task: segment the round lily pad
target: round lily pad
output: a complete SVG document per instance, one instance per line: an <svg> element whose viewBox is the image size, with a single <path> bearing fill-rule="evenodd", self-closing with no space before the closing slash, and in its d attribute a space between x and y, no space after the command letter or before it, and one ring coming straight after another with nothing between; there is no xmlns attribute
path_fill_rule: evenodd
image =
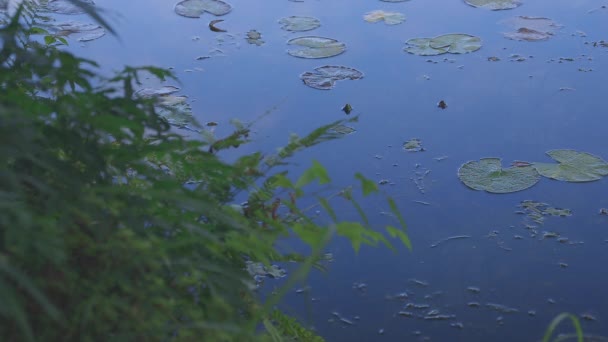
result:
<svg viewBox="0 0 608 342"><path fill-rule="evenodd" d="M579 152L574 150L562 149L548 151L546 154L559 163L533 163L532 166L543 176L558 180L572 182L586 182L598 180L604 176L608 175L608 163L599 157L585 152Z"/></svg>
<svg viewBox="0 0 608 342"><path fill-rule="evenodd" d="M288 31L307 31L312 30L318 28L321 24L319 19L313 17L299 16L289 16L291 17L286 17L279 20L279 24L281 24L281 28Z"/></svg>
<svg viewBox="0 0 608 342"><path fill-rule="evenodd" d="M510 0L464 0L469 5L475 7L483 8L491 10L503 10L512 9L517 7L521 5L520 1Z"/></svg>
<svg viewBox="0 0 608 342"><path fill-rule="evenodd" d="M355 80L363 78L364 74L358 70L349 67L341 66L332 66L328 65L316 68L311 72L305 72L300 77L304 83L308 86L316 89L325 90L331 89L335 86L335 82L346 79Z"/></svg>
<svg viewBox="0 0 608 342"><path fill-rule="evenodd" d="M473 52L479 50L482 46L480 38L471 35L465 34L447 34L432 38L429 42L429 47L436 49L447 49L448 53L463 54Z"/></svg>
<svg viewBox="0 0 608 342"><path fill-rule="evenodd" d="M399 24L405 21L405 17L402 13L396 12L389 12L381 10L375 10L364 15L364 20L368 22L373 23L383 21L388 25L394 25Z"/></svg>
<svg viewBox="0 0 608 342"><path fill-rule="evenodd" d="M233 7L229 4L220 0L184 0L179 2L175 6L175 12L179 15L192 18L199 18L203 13L207 12L214 15L219 16L224 15L230 12Z"/></svg>
<svg viewBox="0 0 608 342"><path fill-rule="evenodd" d="M461 166L458 172L458 176L465 185L476 190L484 190L491 193L509 193L523 190L533 186L540 180L540 176L536 169L530 166L518 167L502 168L500 158L483 158L478 161L470 161Z"/></svg>
<svg viewBox="0 0 608 342"><path fill-rule="evenodd" d="M440 55L448 52L448 48L434 48L430 46L431 38L415 38L407 40L405 49L403 50L409 53L421 56L431 56Z"/></svg>
<svg viewBox="0 0 608 342"><path fill-rule="evenodd" d="M291 39L286 43L289 45L294 45L302 48L288 50L287 53L295 57L304 58L309 58L313 59L330 57L338 55L342 53L346 50L346 44L345 44L334 39L315 36L306 36Z"/></svg>
<svg viewBox="0 0 608 342"><path fill-rule="evenodd" d="M515 31L504 33L504 36L509 39L527 41L535 41L546 40L552 37L555 31L561 27L561 26L550 19L542 17L518 16L507 20L503 22L512 27Z"/></svg>

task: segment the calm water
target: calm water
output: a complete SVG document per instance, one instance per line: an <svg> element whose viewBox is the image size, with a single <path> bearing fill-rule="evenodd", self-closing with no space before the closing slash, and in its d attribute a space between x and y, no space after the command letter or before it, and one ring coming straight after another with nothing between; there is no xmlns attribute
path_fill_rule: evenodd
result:
<svg viewBox="0 0 608 342"><path fill-rule="evenodd" d="M414 251L399 247L397 252L367 246L356 255L346 241L336 240L328 249L335 257L328 273L314 272L301 287L310 286L309 295L289 293L284 308L315 328L329 341L538 341L552 318L561 312L593 315L598 321L583 321L585 332L608 336L608 272L608 217L598 215L599 208L608 207L607 180L581 184L542 180L534 188L512 194L494 195L468 189L457 179L457 170L462 163L484 157L500 157L507 166L512 160L551 161L543 154L550 149L571 148L608 158L606 94L608 75L608 48L594 48L585 42L608 40L608 10L587 12L608 3L604 1L527 0L518 9L494 12L472 8L460 1L412 1L401 3L344 0L291 2L286 0L232 0L233 10L220 25L235 36L221 46L207 25L212 16L192 20L173 14L174 0L97 0L120 34L120 40L109 37L71 48L79 54L99 61L108 72L124 65L153 65L174 68L181 81L182 93L191 97L198 120L220 122L218 133L229 132L228 119L254 120L273 106L278 108L255 125L254 143L237 152L272 151L286 142L289 132L304 134L323 124L345 117L339 108L350 102L360 116L356 134L302 153L291 170L296 174L316 159L329 168L337 189L353 183L354 169L375 180L387 179L395 183L381 188L395 198L406 219ZM480 36L484 48L472 54L419 57L402 52L406 39L456 32ZM582 244L561 244L554 239L531 238L523 224L524 216L514 214L520 201L530 199L573 210L571 218L548 217L538 231L554 231ZM499 22L516 15L546 16L563 25L554 38L544 42L516 42L501 37L508 28ZM347 53L325 60L303 60L286 55L286 39L310 34L336 38L348 44ZM320 91L304 86L297 76L324 64L352 66L366 73L363 80L339 82L332 91ZM296 35L280 29L277 20L291 15L315 16L323 23L318 30ZM396 315L408 302L431 305L427 310L406 309L420 314L434 309L456 317L446 321L429 321ZM397 26L366 23L361 16L375 9L403 12L408 20ZM363 202L377 227L395 222L380 212L389 210L380 198ZM400 149L404 141L416 137L422 139L426 152L408 153ZM248 45L243 37L250 28L262 32L265 46ZM419 170L431 170L424 180L424 195L410 178ZM195 58L219 47L227 55L196 62ZM484 306L491 302L519 310L514 313L500 313ZM357 218L353 210L334 200L346 220ZM355 322L352 326L330 321L333 311ZM469 239L447 241L432 249L431 244L453 235L470 235ZM407 301L388 301L385 296L407 291ZM527 57L523 62L508 61L512 53ZM367 291L352 289L355 282L367 283ZM550 62L561 57L573 57L575 62ZM440 99L450 106L444 111L435 107ZM480 302L481 308L469 308L468 302ZM478 295L466 290L471 286L480 288ZM489 63L489 56L497 56L502 60ZM267 290L281 283L268 281ZM428 286L417 285L412 279L424 281ZM462 329L450 325L461 321Z"/></svg>

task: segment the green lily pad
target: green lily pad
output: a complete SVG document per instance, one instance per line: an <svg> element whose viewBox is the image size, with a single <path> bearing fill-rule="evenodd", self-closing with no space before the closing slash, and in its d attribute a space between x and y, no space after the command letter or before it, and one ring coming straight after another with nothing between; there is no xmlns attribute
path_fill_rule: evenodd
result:
<svg viewBox="0 0 608 342"><path fill-rule="evenodd" d="M315 36L307 36L290 39L287 43L289 45L294 45L302 48L288 50L287 53L295 57L312 59L332 57L343 53L346 49L346 44L345 44L334 39Z"/></svg>
<svg viewBox="0 0 608 342"><path fill-rule="evenodd" d="M72 21L53 25L53 30L57 32L55 34L58 36L68 36L82 42L94 40L103 37L106 33L105 29L102 26L94 24Z"/></svg>
<svg viewBox="0 0 608 342"><path fill-rule="evenodd" d="M608 175L608 163L601 158L588 153L565 149L560 150L551 150L546 154L559 163L533 163L532 166L543 176L558 180L572 182L586 182L599 180L604 176Z"/></svg>
<svg viewBox="0 0 608 342"><path fill-rule="evenodd" d="M510 39L524 41L535 41L546 40L552 37L555 31L561 27L561 26L550 19L542 17L517 16L503 22L512 27L516 31L504 33L505 37Z"/></svg>
<svg viewBox="0 0 608 342"><path fill-rule="evenodd" d="M482 46L480 38L471 35L465 34L447 34L432 38L429 42L429 47L436 49L447 49L447 52L457 54L463 54L473 52L479 50Z"/></svg>
<svg viewBox="0 0 608 342"><path fill-rule="evenodd" d="M475 7L483 8L491 10L503 10L512 9L517 7L521 5L520 1L510 0L464 0L469 5Z"/></svg>
<svg viewBox="0 0 608 342"><path fill-rule="evenodd" d="M246 41L250 44L257 45L255 46L260 46L264 44L265 43L261 38L261 33L255 30L250 30L250 31L246 33Z"/></svg>
<svg viewBox="0 0 608 342"><path fill-rule="evenodd" d="M279 20L279 25L280 23L283 30L300 32L303 31L307 31L315 29L320 27L321 23L319 19L313 17L299 16L289 16L291 17L286 17Z"/></svg>
<svg viewBox="0 0 608 342"><path fill-rule="evenodd" d="M411 152L420 152L425 150L422 146L422 142L421 140L417 138L413 138L403 144L403 147L406 151Z"/></svg>
<svg viewBox="0 0 608 342"><path fill-rule="evenodd" d="M375 10L364 15L364 20L368 22L373 23L383 21L388 25L394 25L399 24L405 21L405 17L402 13L396 12L389 12L381 10Z"/></svg>
<svg viewBox="0 0 608 342"><path fill-rule="evenodd" d="M348 79L355 80L363 78L364 74L360 71L353 68L342 66L335 66L325 65L327 66L317 67L311 72L306 72L299 76L307 86L317 89L324 90L328 90L333 88L336 81L344 80Z"/></svg>
<svg viewBox="0 0 608 342"><path fill-rule="evenodd" d="M413 38L406 41L406 46L403 50L409 53L421 56L431 56L440 55L448 52L448 49L444 48L434 48L430 46L431 38Z"/></svg>
<svg viewBox="0 0 608 342"><path fill-rule="evenodd" d="M183 0L176 4L174 9L177 14L183 16L193 18L199 18L203 13L207 12L216 16L224 15L230 12L233 7L229 4L220 0Z"/></svg>
<svg viewBox="0 0 608 342"><path fill-rule="evenodd" d="M484 190L491 193L509 193L523 190L533 186L540 180L540 176L536 169L530 166L518 167L502 168L500 158L483 158L478 161L470 161L461 166L458 172L458 176L465 185L475 190Z"/></svg>

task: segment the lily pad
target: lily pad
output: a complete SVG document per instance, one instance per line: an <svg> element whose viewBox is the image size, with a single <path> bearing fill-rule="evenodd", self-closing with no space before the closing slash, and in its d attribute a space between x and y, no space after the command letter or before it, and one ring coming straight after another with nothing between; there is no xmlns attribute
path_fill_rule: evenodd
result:
<svg viewBox="0 0 608 342"><path fill-rule="evenodd" d="M425 150L422 146L422 142L421 140L417 138L413 138L403 144L403 147L406 151L411 152L420 152Z"/></svg>
<svg viewBox="0 0 608 342"><path fill-rule="evenodd" d="M502 168L500 158L483 158L478 161L470 161L461 166L458 172L458 176L465 185L475 190L484 190L491 193L509 193L523 190L533 186L540 180L540 176L536 169L530 166L522 167L518 167Z"/></svg>
<svg viewBox="0 0 608 342"><path fill-rule="evenodd" d="M512 9L517 7L521 5L521 2L513 0L464 0L469 5L475 7L483 8L491 10L503 10Z"/></svg>
<svg viewBox="0 0 608 342"><path fill-rule="evenodd" d="M158 89L143 88L135 93L142 98L157 98L156 107L157 114L165 119L169 124L180 127L184 127L194 123L191 106L188 104L186 96L171 95L180 89L172 86L165 86Z"/></svg>
<svg viewBox="0 0 608 342"><path fill-rule="evenodd" d="M546 152L551 158L558 162L557 164L551 163L533 163L532 166L543 176L558 180L572 182L586 182L599 180L604 176L608 175L608 163L599 157L588 153L565 149L560 150L553 150Z"/></svg>
<svg viewBox="0 0 608 342"><path fill-rule="evenodd" d="M346 49L346 44L345 44L334 39L315 36L307 36L290 39L287 43L289 45L294 45L302 48L288 50L287 53L295 57L312 59L332 57L343 53Z"/></svg>
<svg viewBox="0 0 608 342"><path fill-rule="evenodd" d="M348 79L355 80L363 78L364 74L360 71L353 68L342 66L335 66L325 65L327 66L317 67L311 72L306 72L299 76L307 86L317 89L326 90L332 89L335 85L336 81L344 80Z"/></svg>
<svg viewBox="0 0 608 342"><path fill-rule="evenodd" d="M429 46L434 49L447 49L447 52L457 54L463 54L473 52L479 50L482 46L480 38L471 35L465 34L446 34L430 39Z"/></svg>
<svg viewBox="0 0 608 342"><path fill-rule="evenodd" d="M299 16L289 16L291 17L286 17L279 20L279 24L282 24L281 29L289 31L295 31L299 32L312 30L320 27L321 23L319 19L313 17Z"/></svg>
<svg viewBox="0 0 608 342"><path fill-rule="evenodd" d="M407 40L405 49L403 50L409 53L421 56L431 56L440 55L448 52L447 48L432 48L430 45L431 38L415 38Z"/></svg>
<svg viewBox="0 0 608 342"><path fill-rule="evenodd" d="M71 3L74 1L64 0L48 0L45 6L43 2L43 7L47 10L55 13L64 14L68 14L72 15L85 13L85 11L80 7ZM91 0L80 0L81 3L89 5L94 5L94 2Z"/></svg>
<svg viewBox="0 0 608 342"><path fill-rule="evenodd" d="M230 12L233 7L229 4L220 0L183 0L175 5L175 12L179 15L192 18L199 18L203 13L207 12L214 15L219 16L224 15Z"/></svg>
<svg viewBox="0 0 608 342"><path fill-rule="evenodd" d="M53 25L53 29L57 32L55 34L59 36L68 36L82 42L94 40L103 37L106 33L105 29L99 25L74 21L70 21Z"/></svg>
<svg viewBox="0 0 608 342"><path fill-rule="evenodd" d="M405 21L405 17L402 13L396 12L388 12L381 10L375 10L364 15L364 20L368 22L373 23L383 21L388 25L394 25L399 24Z"/></svg>
<svg viewBox="0 0 608 342"><path fill-rule="evenodd" d="M414 38L407 41L404 50L409 53L422 56L432 56L446 53L463 54L473 52L479 50L482 45L481 39L472 35L464 34L446 34L431 38Z"/></svg>
<svg viewBox="0 0 608 342"><path fill-rule="evenodd" d="M261 38L261 33L255 30L252 30L246 33L246 39L249 44L253 44L259 46L263 45L265 43Z"/></svg>
<svg viewBox="0 0 608 342"><path fill-rule="evenodd" d="M345 135L350 134L355 132L357 131L353 128L345 125L340 124L333 127L332 127L331 131L332 131L339 134Z"/></svg>
<svg viewBox="0 0 608 342"><path fill-rule="evenodd" d="M524 41L535 41L546 40L552 37L555 31L561 27L561 26L550 19L542 17L516 16L504 22L516 31L504 33L504 36L510 39Z"/></svg>

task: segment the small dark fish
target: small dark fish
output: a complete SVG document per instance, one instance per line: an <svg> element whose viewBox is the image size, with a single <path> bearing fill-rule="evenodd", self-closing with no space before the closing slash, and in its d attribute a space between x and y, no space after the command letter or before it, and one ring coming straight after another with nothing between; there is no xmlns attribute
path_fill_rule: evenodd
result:
<svg viewBox="0 0 608 342"><path fill-rule="evenodd" d="M213 20L209 23L209 27L211 31L216 32L227 32L226 30L216 27L215 24L225 21L221 19L217 19L219 20Z"/></svg>

